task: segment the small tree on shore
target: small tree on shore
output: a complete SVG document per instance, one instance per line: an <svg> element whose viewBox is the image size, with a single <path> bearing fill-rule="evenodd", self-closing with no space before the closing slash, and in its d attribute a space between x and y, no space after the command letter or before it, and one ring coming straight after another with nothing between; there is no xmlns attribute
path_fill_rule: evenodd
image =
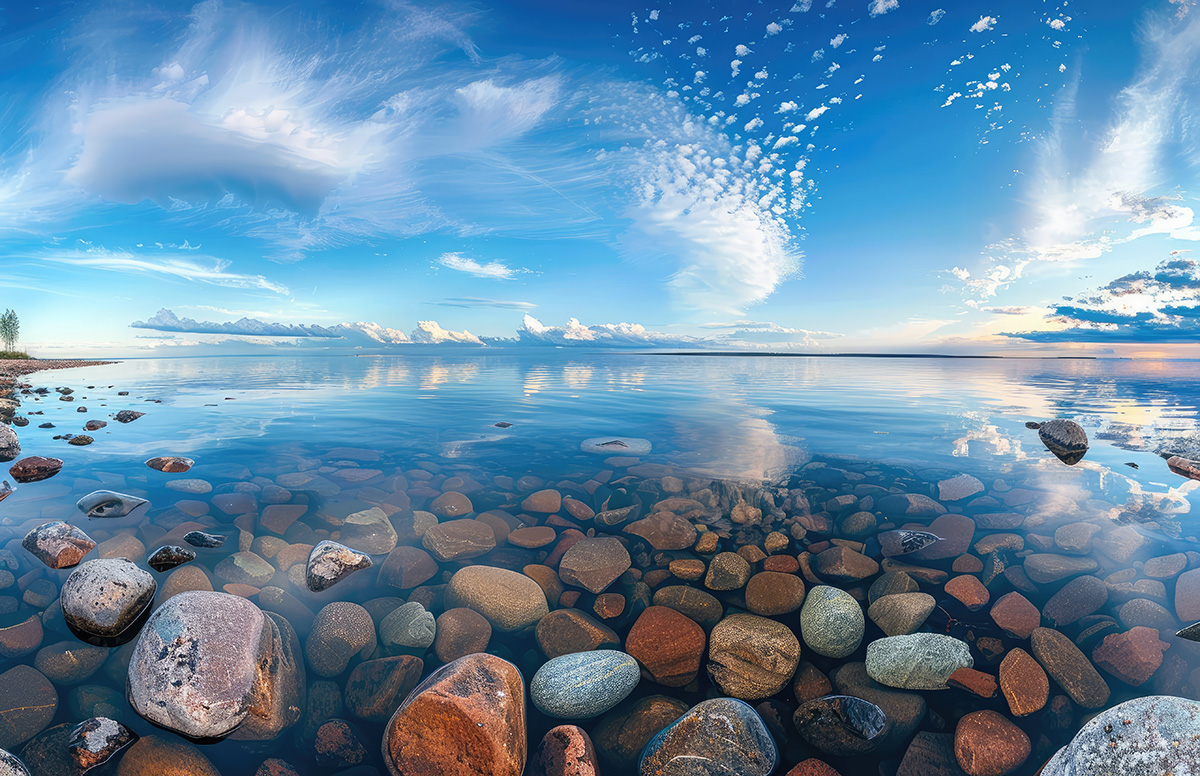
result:
<svg viewBox="0 0 1200 776"><path fill-rule="evenodd" d="M0 318L0 339L4 340L5 350L14 351L19 335L19 319L16 313L11 309L6 309L5 313Z"/></svg>

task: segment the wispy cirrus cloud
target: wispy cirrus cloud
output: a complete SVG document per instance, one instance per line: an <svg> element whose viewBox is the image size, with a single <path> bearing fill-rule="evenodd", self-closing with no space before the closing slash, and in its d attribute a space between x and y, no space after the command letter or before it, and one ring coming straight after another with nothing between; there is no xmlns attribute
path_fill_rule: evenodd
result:
<svg viewBox="0 0 1200 776"><path fill-rule="evenodd" d="M471 297L459 297L457 298L447 298L439 301L425 302L427 304L446 307L467 308L488 308L522 310L530 310L536 308L536 304L519 301L508 301Z"/></svg>
<svg viewBox="0 0 1200 776"><path fill-rule="evenodd" d="M437 263L444 267L478 277L502 280L509 280L528 270L510 267L499 261L489 261L481 262L473 258L467 257L457 252L443 253L439 258Z"/></svg>
<svg viewBox="0 0 1200 776"><path fill-rule="evenodd" d="M260 290L285 295L289 293L288 288L261 275L253 275L230 272L231 262L221 258L191 254L184 256L162 253L147 255L92 246L85 249L49 250L25 257L40 262L134 275L149 275L233 288Z"/></svg>

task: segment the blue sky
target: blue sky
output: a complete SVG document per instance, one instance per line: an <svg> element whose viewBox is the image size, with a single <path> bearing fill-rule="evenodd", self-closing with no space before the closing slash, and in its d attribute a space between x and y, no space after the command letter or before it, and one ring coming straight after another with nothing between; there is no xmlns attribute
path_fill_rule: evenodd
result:
<svg viewBox="0 0 1200 776"><path fill-rule="evenodd" d="M1200 356L1200 271L1195 263L1196 109L1200 14L1188 1L950 3L880 0L646 4L600 3L239 3L55 3L0 7L0 81L8 98L0 117L0 304L22 315L22 344L38 355L139 355L305 348L406 348L425 343L671 346L839 351Z"/></svg>

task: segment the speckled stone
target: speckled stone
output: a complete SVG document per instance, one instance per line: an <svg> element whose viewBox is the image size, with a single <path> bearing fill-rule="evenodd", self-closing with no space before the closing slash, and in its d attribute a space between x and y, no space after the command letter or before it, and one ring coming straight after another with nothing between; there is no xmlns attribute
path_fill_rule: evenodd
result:
<svg viewBox="0 0 1200 776"><path fill-rule="evenodd" d="M595 749L590 737L583 729L573 725L562 725L548 730L530 761L531 776L599 776L600 770Z"/></svg>
<svg viewBox="0 0 1200 776"><path fill-rule="evenodd" d="M626 653L614 650L597 650L567 654L551 659L540 667L530 682L530 699L539 710L551 717L570 719L581 719L594 717L606 712L618 704L635 689L640 679L640 671L637 661Z"/></svg>
<svg viewBox="0 0 1200 776"><path fill-rule="evenodd" d="M802 579L794 574L766 571L762 571L752 576L744 589L747 608L755 614L766 616L781 616L798 610L802 605L805 593L805 587Z"/></svg>
<svg viewBox="0 0 1200 776"><path fill-rule="evenodd" d="M755 700L768 697L778 692L789 682L799 663L800 643L790 628L777 621L752 614L734 614L723 619L712 631L709 640L708 674L726 695L745 700Z"/></svg>
<svg viewBox="0 0 1200 776"><path fill-rule="evenodd" d="M865 621L860 604L844 591L830 586L818 585L809 592L802 607L800 618L801 633L805 643L817 653L826 657L837 658L847 657L858 648L865 630Z"/></svg>
<svg viewBox="0 0 1200 776"><path fill-rule="evenodd" d="M21 761L14 755L0 748L0 776L31 776L29 771Z"/></svg>
<svg viewBox="0 0 1200 776"><path fill-rule="evenodd" d="M1169 696L1149 696L1128 701L1098 714L1081 729L1070 743L1058 751L1043 768L1040 776L1089 776L1093 774L1121 774L1125 776L1160 776L1165 773L1183 776L1194 772L1200 756L1200 702Z"/></svg>
<svg viewBox="0 0 1200 776"><path fill-rule="evenodd" d="M547 600L541 587L530 577L510 570L486 566L469 566L456 571L445 591L446 608L463 607L470 608L485 617L495 630L504 633L518 632L536 625L549 611Z"/></svg>
<svg viewBox="0 0 1200 776"><path fill-rule="evenodd" d="M1067 465L1077 464L1084 456L1088 449L1088 441L1086 433L1082 427L1074 421L1062 419L1053 419L1040 424L1038 431L1039 437L1047 449Z"/></svg>
<svg viewBox="0 0 1200 776"><path fill-rule="evenodd" d="M1045 705L1049 696L1049 681L1045 672L1029 653L1019 648L1013 648L1008 651L999 667L999 683L1011 713L1017 717L1026 716L1041 710Z"/></svg>
<svg viewBox="0 0 1200 776"><path fill-rule="evenodd" d="M625 651L640 663L650 680L671 687L683 687L695 679L699 670L706 642L705 632L696 622L671 608L660 606L651 606L645 609L631 628L626 638Z"/></svg>
<svg viewBox="0 0 1200 776"><path fill-rule="evenodd" d="M856 697L844 695L827 695L802 703L793 715L793 723L803 739L825 753L841 757L860 755L873 751L882 741L888 725L888 721L883 711L873 703Z"/></svg>
<svg viewBox="0 0 1200 776"><path fill-rule="evenodd" d="M81 774L107 762L118 752L135 742L138 738L137 734L120 722L106 717L94 717L82 721L72 729L68 745L68 753Z"/></svg>
<svg viewBox="0 0 1200 776"><path fill-rule="evenodd" d="M42 731L54 717L58 704L58 695L50 681L36 669L27 665L17 665L0 674L0 718L4 723L0 728L0 749L12 750Z"/></svg>
<svg viewBox="0 0 1200 776"><path fill-rule="evenodd" d="M35 612L28 615L11 625L0 628L0 658L21 658L39 648L44 638L44 630L41 617Z"/></svg>
<svg viewBox="0 0 1200 776"><path fill-rule="evenodd" d="M175 739L154 735L141 738L125 751L118 764L117 776L222 776L219 772L197 747Z"/></svg>
<svg viewBox="0 0 1200 776"><path fill-rule="evenodd" d="M395 609L380 622L379 628L380 640L383 646L390 650L407 648L421 650L427 649L434 643L436 636L436 620L433 614L427 611L422 604L416 601L411 601Z"/></svg>
<svg viewBox="0 0 1200 776"><path fill-rule="evenodd" d="M352 670L346 683L345 694L345 703L347 710L356 717L373 722L384 722L388 720L408 694L419 683L424 666L420 658L404 655L370 660L359 664Z"/></svg>
<svg viewBox="0 0 1200 776"><path fill-rule="evenodd" d="M398 535L384 511L376 506L372 508L353 513L346 517L340 528L340 542L353 549L371 555L390 553L397 545Z"/></svg>
<svg viewBox="0 0 1200 776"><path fill-rule="evenodd" d="M1037 628L1031 636L1031 648L1034 656L1050 677L1054 679L1078 705L1088 709L1102 708L1107 702L1110 694L1109 687L1091 663L1069 638L1055 630L1047 628Z"/></svg>
<svg viewBox="0 0 1200 776"><path fill-rule="evenodd" d="M1017 770L1029 756L1031 749L1030 740L1024 732L1002 715L992 710L983 710L970 713L961 718L955 730L954 752L959 764L968 776L1005 776Z"/></svg>
<svg viewBox="0 0 1200 776"><path fill-rule="evenodd" d="M1042 614L1058 628L1076 622L1080 619L1097 611L1108 602L1108 590L1104 582L1095 576L1085 575L1071 580L1049 599L1042 609Z"/></svg>
<svg viewBox="0 0 1200 776"><path fill-rule="evenodd" d="M936 600L929 594L916 592L882 596L874 601L868 609L867 616L888 636L907 635L919 629L936 606Z"/></svg>
<svg viewBox="0 0 1200 776"><path fill-rule="evenodd" d="M539 621L535 634L539 646L546 657L552 659L563 655L600 649L612 649L621 647L621 637L611 628L576 608L554 610Z"/></svg>
<svg viewBox="0 0 1200 776"><path fill-rule="evenodd" d="M481 521L469 519L459 519L436 524L426 530L422 537L422 546L435 558L441 562L472 559L485 554L496 548L496 534L489 525Z"/></svg>
<svg viewBox="0 0 1200 776"><path fill-rule="evenodd" d="M946 680L957 668L973 666L974 662L967 644L951 637L932 633L918 633L879 639L868 644L866 658L866 669L869 676L876 681L887 686L911 690L938 690L947 688Z"/></svg>
<svg viewBox="0 0 1200 776"><path fill-rule="evenodd" d="M305 646L305 654L314 672L320 676L331 677L341 674L356 656L366 659L374 652L377 644L375 627L369 613L361 606L349 602L335 601L322 608L318 613Z"/></svg>
<svg viewBox="0 0 1200 776"><path fill-rule="evenodd" d="M740 589L746 585L751 575L751 566L742 556L732 552L721 552L714 556L710 562L704 583L708 589L721 591Z"/></svg>
<svg viewBox="0 0 1200 776"><path fill-rule="evenodd" d="M583 588L594 594L601 593L631 566L631 558L624 545L614 537L581 538L568 549L559 562L558 572L563 583Z"/></svg>
<svg viewBox="0 0 1200 776"><path fill-rule="evenodd" d="M73 629L97 638L112 638L120 635L141 616L153 600L157 585L151 574L125 559L98 559L83 563L74 570L62 587L61 602L64 618Z"/></svg>
<svg viewBox="0 0 1200 776"><path fill-rule="evenodd" d="M766 776L773 771L778 761L778 753L774 742L761 718L750 706L741 701L725 698L717 698L699 703L680 718L656 735L645 747L638 770L639 776L658 776L665 773L674 776L710 776L727 773L743 776Z"/></svg>
<svg viewBox="0 0 1200 776"><path fill-rule="evenodd" d="M167 571L196 559L196 553L189 549L176 545L168 545L157 548L147 559L147 564L156 571L161 572Z"/></svg>
<svg viewBox="0 0 1200 776"><path fill-rule="evenodd" d="M326 590L355 572L372 567L372 562L369 556L341 543L325 540L314 546L309 555L305 571L305 584L310 591L317 592Z"/></svg>
<svg viewBox="0 0 1200 776"><path fill-rule="evenodd" d="M22 540L22 547L51 569L63 569L76 566L88 552L95 548L96 544L87 534L77 527L61 521L52 521L38 526L29 532Z"/></svg>

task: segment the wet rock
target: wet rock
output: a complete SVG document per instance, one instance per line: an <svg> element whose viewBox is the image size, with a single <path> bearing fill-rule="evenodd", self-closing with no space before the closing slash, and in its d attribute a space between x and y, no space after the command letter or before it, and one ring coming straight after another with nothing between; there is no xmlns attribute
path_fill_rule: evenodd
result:
<svg viewBox="0 0 1200 776"><path fill-rule="evenodd" d="M156 571L163 572L192 561L196 558L196 553L189 549L175 545L167 545L157 549L148 557L147 564Z"/></svg>
<svg viewBox="0 0 1200 776"><path fill-rule="evenodd" d="M916 734L906 751L895 776L965 776L958 764L954 752L954 735L923 731Z"/></svg>
<svg viewBox="0 0 1200 776"><path fill-rule="evenodd" d="M86 680L99 669L108 656L109 651L104 648L81 644L76 640L58 643L41 648L35 657L34 664L38 671L57 684L75 684Z"/></svg>
<svg viewBox="0 0 1200 776"><path fill-rule="evenodd" d="M592 740L583 729L573 725L563 725L551 729L546 733L530 761L531 776L599 776L600 768Z"/></svg>
<svg viewBox="0 0 1200 776"><path fill-rule="evenodd" d="M31 776L30 772L16 756L0 748L0 776Z"/></svg>
<svg viewBox="0 0 1200 776"><path fill-rule="evenodd" d="M848 757L869 753L881 742L888 726L888 721L883 711L873 703L853 696L843 695L828 695L801 703L793 715L793 722L797 730L806 741L827 754L842 757Z"/></svg>
<svg viewBox="0 0 1200 776"><path fill-rule="evenodd" d="M152 469L166 473L183 473L189 471L194 465L194 461L189 458L177 456L161 456L152 458L146 461L145 465Z"/></svg>
<svg viewBox="0 0 1200 776"><path fill-rule="evenodd" d="M249 585L260 588L268 584L275 574L276 569L266 560L255 553L248 551L241 551L228 556L220 561L214 569L214 575L228 583Z"/></svg>
<svg viewBox="0 0 1200 776"><path fill-rule="evenodd" d="M88 535L78 528L62 521L53 521L38 526L28 533L22 540L23 547L51 569L63 569L75 566L97 545Z"/></svg>
<svg viewBox="0 0 1200 776"><path fill-rule="evenodd" d="M976 576L965 574L950 579L944 586L945 592L957 600L971 611L976 611L984 607L990 601L990 594Z"/></svg>
<svg viewBox="0 0 1200 776"><path fill-rule="evenodd" d="M1026 640L1041 623L1041 612L1027 599L1019 593L1014 591L1007 594L998 599L992 606L990 610L990 615L994 622L1012 637Z"/></svg>
<svg viewBox="0 0 1200 776"><path fill-rule="evenodd" d="M566 551L559 563L558 572L563 583L583 588L594 594L601 593L631 566L631 558L624 545L612 536L580 539Z"/></svg>
<svg viewBox="0 0 1200 776"><path fill-rule="evenodd" d="M213 587L204 570L195 566L185 566L174 571L168 575L161 588L161 603L180 593L193 590L198 591L212 591Z"/></svg>
<svg viewBox="0 0 1200 776"><path fill-rule="evenodd" d="M865 621L861 607L850 595L839 589L824 585L818 585L809 592L801 610L800 620L801 632L804 642L817 653L826 657L837 658L847 657L858 648L865 630Z"/></svg>
<svg viewBox="0 0 1200 776"><path fill-rule="evenodd" d="M445 591L446 608L463 607L472 609L487 619L493 629L502 633L513 633L533 626L549 612L547 601L541 587L529 577L506 569L486 566L469 566L456 571Z"/></svg>
<svg viewBox="0 0 1200 776"><path fill-rule="evenodd" d="M114 415L115 420L123 424L132 422L145 415L145 413L129 410L121 410Z"/></svg>
<svg viewBox="0 0 1200 776"><path fill-rule="evenodd" d="M221 776L220 773L198 748L184 742L155 735L141 737L121 757L117 771L117 776Z"/></svg>
<svg viewBox="0 0 1200 776"><path fill-rule="evenodd" d="M984 488L983 483L977 478L967 474L960 474L956 476L942 480L937 483L939 501L960 501L982 492Z"/></svg>
<svg viewBox="0 0 1200 776"><path fill-rule="evenodd" d="M36 613L32 613L24 619L4 627L0 627L0 658L19 658L36 650L42 643L44 632L41 618Z"/></svg>
<svg viewBox="0 0 1200 776"><path fill-rule="evenodd" d="M966 714L959 722L956 728L954 749L956 757L964 772L970 776L1006 776L1021 766L1029 756L1031 749L1029 738L1023 731L997 712L989 710L982 710Z"/></svg>
<svg viewBox="0 0 1200 776"><path fill-rule="evenodd" d="M496 548L496 535L489 525L481 521L469 519L459 519L437 524L427 529L422 538L422 546L439 561L466 560L478 557Z"/></svg>
<svg viewBox="0 0 1200 776"><path fill-rule="evenodd" d="M373 565L370 557L347 546L333 541L325 540L316 545L310 553L305 570L305 583L309 590L316 592L326 590L357 571L369 568Z"/></svg>
<svg viewBox="0 0 1200 776"><path fill-rule="evenodd" d="M68 745L70 757L79 769L79 773L83 773L107 762L118 752L134 743L138 739L138 735L118 721L103 717L92 717L81 722L72 729Z"/></svg>
<svg viewBox="0 0 1200 776"><path fill-rule="evenodd" d="M1108 602L1108 590L1103 581L1096 577L1084 575L1071 580L1052 596L1043 608L1042 614L1057 627L1071 624L1101 609Z"/></svg>
<svg viewBox="0 0 1200 776"><path fill-rule="evenodd" d="M706 642L705 633L696 622L673 609L661 606L651 606L645 609L631 628L626 638L625 651L639 662L648 678L655 682L671 687L683 687L695 679L699 670Z"/></svg>
<svg viewBox="0 0 1200 776"><path fill-rule="evenodd" d="M785 776L841 776L840 772L835 769L823 761L815 758L809 758L795 765L792 769L787 772Z"/></svg>
<svg viewBox="0 0 1200 776"><path fill-rule="evenodd" d="M1200 622L1197 622L1178 631L1176 635L1180 638L1196 642L1200 642Z"/></svg>
<svg viewBox="0 0 1200 776"><path fill-rule="evenodd" d="M836 582L851 583L863 580L875 575L879 570L879 563L868 557L843 546L835 546L818 553L813 559L813 569L821 578Z"/></svg>
<svg viewBox="0 0 1200 776"><path fill-rule="evenodd" d="M165 482L165 487L174 491L196 495L210 493L213 489L212 485L207 481L200 479L176 479Z"/></svg>
<svg viewBox="0 0 1200 776"><path fill-rule="evenodd" d="M585 440L579 444L582 452L599 454L609 456L619 456L624 457L645 455L651 451L651 441L641 438L619 437L598 437Z"/></svg>
<svg viewBox="0 0 1200 776"><path fill-rule="evenodd" d="M746 585L751 575L751 566L741 555L731 552L721 552L714 556L710 562L704 583L708 589L721 591L740 589Z"/></svg>
<svg viewBox="0 0 1200 776"><path fill-rule="evenodd" d="M431 503L429 511L439 518L459 518L474 511L473 504L467 496L458 492L450 491L440 495Z"/></svg>
<svg viewBox="0 0 1200 776"><path fill-rule="evenodd" d="M17 665L0 674L0 719L3 723L0 727L0 749L12 750L42 731L54 717L58 704L58 694L48 679L37 670L27 665Z"/></svg>
<svg viewBox="0 0 1200 776"><path fill-rule="evenodd" d="M614 650L597 650L567 654L551 659L539 668L530 683L530 699L539 710L551 717L573 719L591 718L606 712L618 704L635 689L640 679L638 663L628 654Z"/></svg>
<svg viewBox="0 0 1200 776"><path fill-rule="evenodd" d="M339 676L356 656L366 660L377 647L375 627L369 613L361 606L349 602L335 601L322 608L315 618L311 632L305 646L306 657L314 672L323 677Z"/></svg>
<svg viewBox="0 0 1200 776"><path fill-rule="evenodd" d="M1049 681L1045 672L1033 657L1020 648L1013 648L1008 651L999 667L999 681L1002 692L1012 714L1018 717L1027 716L1041 710L1046 705L1049 695Z"/></svg>
<svg viewBox="0 0 1200 776"><path fill-rule="evenodd" d="M522 501L521 508L524 512L539 514L553 514L558 512L561 507L562 501L561 493L554 489L543 489L531 494Z"/></svg>
<svg viewBox="0 0 1200 776"><path fill-rule="evenodd" d="M435 623L436 631L434 650L439 661L447 663L469 654L486 651L491 638L492 628L490 624L482 615L468 608L458 607L446 611L439 615Z"/></svg>
<svg viewBox="0 0 1200 776"><path fill-rule="evenodd" d="M61 596L62 611L68 625L75 631L102 639L117 638L144 613L153 600L157 586L153 576L125 558L88 560L74 570L62 587Z"/></svg>
<svg viewBox="0 0 1200 776"><path fill-rule="evenodd" d="M1170 646L1159 638L1159 632L1154 628L1138 626L1122 633L1114 633L1105 637L1103 641L1091 654L1096 665L1121 681L1132 686L1140 686L1150 679L1163 663L1163 651Z"/></svg>
<svg viewBox="0 0 1200 776"><path fill-rule="evenodd" d="M10 474L18 484L34 482L51 478L60 471L64 463L61 459L39 456L31 456L16 461L9 469Z"/></svg>
<svg viewBox="0 0 1200 776"><path fill-rule="evenodd" d="M659 589L654 593L653 600L654 605L670 608L690 618L706 629L711 629L724 615L724 607L716 597L700 589L682 585L671 585Z"/></svg>
<svg viewBox="0 0 1200 776"><path fill-rule="evenodd" d="M357 732L346 720L332 719L319 726L314 739L315 758L318 765L326 769L347 768L362 764L367 758L367 752Z"/></svg>
<svg viewBox="0 0 1200 776"><path fill-rule="evenodd" d="M1057 631L1047 628L1038 628L1031 634L1031 648L1034 656L1046 671L1078 705L1088 709L1102 708L1109 698L1110 689L1090 662L1069 638Z"/></svg>
<svg viewBox="0 0 1200 776"><path fill-rule="evenodd" d="M605 766L605 772L634 773L645 745L657 734L688 711L688 705L676 699L660 695L651 695L619 706L604 717L593 730L593 735L598 747L597 751Z"/></svg>
<svg viewBox="0 0 1200 776"><path fill-rule="evenodd" d="M947 513L945 507L927 496L920 494L909 493L907 494L889 494L878 499L877 508L885 514L899 516L906 516L916 518L932 518Z"/></svg>
<svg viewBox="0 0 1200 776"><path fill-rule="evenodd" d="M971 518L957 514L945 514L937 517L929 526L929 532L940 537L941 541L927 546L906 556L905 560L918 562L942 560L956 557L965 553L970 549L977 526Z"/></svg>
<svg viewBox="0 0 1200 776"><path fill-rule="evenodd" d="M200 531L191 531L184 535L183 540L188 544L199 548L212 549L219 548L223 546L227 538L226 536L208 533Z"/></svg>
<svg viewBox="0 0 1200 776"><path fill-rule="evenodd" d="M630 523L623 528L624 532L640 537L650 544L653 549L662 551L690 549L695 544L698 534L694 525L686 519L669 512L660 512L646 518Z"/></svg>
<svg viewBox="0 0 1200 776"><path fill-rule="evenodd" d="M0 482L0 501L2 501L16 491L11 484L5 480Z"/></svg>
<svg viewBox="0 0 1200 776"><path fill-rule="evenodd" d="M347 680L345 692L345 704L348 711L356 717L373 722L385 722L392 716L401 703L420 681L424 666L421 659L411 656L395 656L362 662L352 670Z"/></svg>
<svg viewBox="0 0 1200 776"><path fill-rule="evenodd" d="M129 514L135 509L149 502L145 499L109 490L97 490L80 499L76 505L79 510L91 518L116 518L123 517Z"/></svg>
<svg viewBox="0 0 1200 776"><path fill-rule="evenodd" d="M676 776L707 776L724 773L736 773L740 776L768 776L779 761L776 746L761 718L750 706L740 701L726 698L718 698L700 702L672 724L657 734L646 746L639 765L639 775L672 774Z"/></svg>
<svg viewBox="0 0 1200 776"><path fill-rule="evenodd" d="M867 616L888 636L906 635L914 632L920 628L936 605L936 600L929 594L914 592L883 596L874 601L868 609Z"/></svg>
<svg viewBox="0 0 1200 776"><path fill-rule="evenodd" d="M778 616L788 614L801 608L805 594L805 588L802 579L794 574L764 571L752 576L746 586L745 593L746 606L752 613L764 616Z"/></svg>
<svg viewBox="0 0 1200 776"><path fill-rule="evenodd" d="M1174 601L1175 612L1179 619L1185 622L1196 620L1200 620L1200 568L1184 572L1179 576L1176 582Z"/></svg>
<svg viewBox="0 0 1200 776"><path fill-rule="evenodd" d="M509 544L528 549L535 549L547 546L557 539L557 532L551 526L529 526L515 529L507 535L506 540Z"/></svg>
<svg viewBox="0 0 1200 776"><path fill-rule="evenodd" d="M982 698L991 698L995 696L998 686L996 679L992 675L970 668L963 667L955 670L947 679L947 686L970 692Z"/></svg>
<svg viewBox="0 0 1200 776"><path fill-rule="evenodd" d="M933 690L946 689L946 680L957 668L973 666L974 662L968 644L945 635L930 633L920 633L878 639L867 645L866 669L869 676L876 681L887 686L913 690Z"/></svg>
<svg viewBox="0 0 1200 776"><path fill-rule="evenodd" d="M538 622L535 635L539 646L548 659L552 659L563 655L600 649L621 648L621 637L610 627L599 622L579 610L571 608L552 611Z"/></svg>
<svg viewBox="0 0 1200 776"><path fill-rule="evenodd" d="M384 647L389 650L406 649L425 650L434 643L436 635L436 618L417 601L411 601L398 607L384 618L379 625L380 640Z"/></svg>
<svg viewBox="0 0 1200 776"><path fill-rule="evenodd" d="M882 553L885 557L894 557L918 551L941 540L941 537L926 531L918 531L901 529L881 533L877 535Z"/></svg>
<svg viewBox="0 0 1200 776"><path fill-rule="evenodd" d="M1088 449L1088 441L1086 433L1082 427L1073 421L1062 419L1054 419L1040 424L1038 431L1039 437L1048 450L1067 465L1074 465L1082 460Z"/></svg>
<svg viewBox="0 0 1200 776"><path fill-rule="evenodd" d="M1043 768L1041 776L1081 776L1085 774L1180 774L1190 773L1200 761L1200 703L1182 698L1166 696L1149 696L1128 701L1102 712L1084 725L1071 742L1057 752Z"/></svg>
<svg viewBox="0 0 1200 776"><path fill-rule="evenodd" d="M73 435L68 440L68 444L75 446L84 446L92 444L95 441L93 437L86 435Z"/></svg>
<svg viewBox="0 0 1200 776"><path fill-rule="evenodd" d="M398 535L382 509L375 507L370 509L356 512L346 517L340 529L340 542L351 548L372 555L390 553L397 545Z"/></svg>
<svg viewBox="0 0 1200 776"><path fill-rule="evenodd" d="M919 591L919 585L913 578L906 573L898 571L887 571L879 576L872 584L868 591L868 600L872 603L885 596Z"/></svg>
<svg viewBox="0 0 1200 776"><path fill-rule="evenodd" d="M84 425L84 430L89 431L97 431L107 427L107 422L100 420L89 420Z"/></svg>
<svg viewBox="0 0 1200 776"><path fill-rule="evenodd" d="M0 423L0 462L5 462L14 460L21 455L21 446L16 433L7 425Z"/></svg>
<svg viewBox="0 0 1200 776"><path fill-rule="evenodd" d="M1048 554L1035 554L1026 558L1024 562L1024 569L1030 580L1039 584L1050 584L1074 576L1082 574L1090 574L1098 569L1098 563L1091 558Z"/></svg>
<svg viewBox="0 0 1200 776"><path fill-rule="evenodd" d="M435 671L405 700L387 724L383 744L385 764L392 776L407 776L411 774L440 774L444 776L476 776L481 773L496 776L522 776L526 761L525 694L523 680L517 668L503 659L483 653L461 658Z"/></svg>
<svg viewBox="0 0 1200 776"><path fill-rule="evenodd" d="M722 620L710 634L707 673L726 695L745 700L756 700L774 695L788 683L798 666L800 654L800 643L790 628L774 620L751 614L734 614Z"/></svg>

